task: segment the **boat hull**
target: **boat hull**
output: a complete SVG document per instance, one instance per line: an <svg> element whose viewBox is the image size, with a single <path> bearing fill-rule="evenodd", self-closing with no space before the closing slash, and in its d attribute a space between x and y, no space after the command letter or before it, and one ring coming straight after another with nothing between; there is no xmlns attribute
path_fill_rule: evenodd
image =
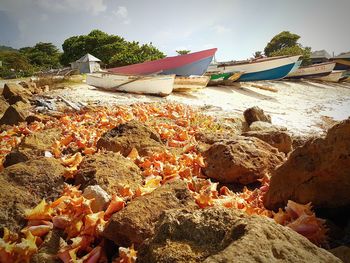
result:
<svg viewBox="0 0 350 263"><path fill-rule="evenodd" d="M332 71L331 73L325 76L318 78L314 78L317 80L329 82L339 82L341 78L342 78L345 71Z"/></svg>
<svg viewBox="0 0 350 263"><path fill-rule="evenodd" d="M288 75L287 78L290 79L312 78L316 78L329 75L335 67L335 63L331 62L332 63L327 63L317 64L305 67L301 67Z"/></svg>
<svg viewBox="0 0 350 263"><path fill-rule="evenodd" d="M125 75L105 73L96 73L92 74L87 74L86 84L109 91L116 91L132 93L141 94L147 94L161 96L167 96L173 91L175 75L168 75L146 76Z"/></svg>
<svg viewBox="0 0 350 263"><path fill-rule="evenodd" d="M246 81L250 81L269 80L276 80L284 78L292 69L293 68L295 63L291 63L286 65L271 69L262 71L244 74L239 78L239 81L245 82Z"/></svg>
<svg viewBox="0 0 350 263"><path fill-rule="evenodd" d="M217 50L216 48L211 49L179 56L169 57L162 59L121 67L108 69L109 72L124 74L144 75L149 74L175 74L179 76L202 75L206 72L208 67L212 60Z"/></svg>
<svg viewBox="0 0 350 263"><path fill-rule="evenodd" d="M195 76L183 77L177 76L176 78L175 76L174 87L173 91L182 92L189 91L193 91L201 89L206 87L210 79L210 77L208 76Z"/></svg>
<svg viewBox="0 0 350 263"><path fill-rule="evenodd" d="M285 57L271 58L267 58L250 62L230 65L224 66L224 72L237 71L243 72L242 76L240 77L238 81L249 81L270 80L274 80L284 78L293 68L298 60L300 56L283 56Z"/></svg>

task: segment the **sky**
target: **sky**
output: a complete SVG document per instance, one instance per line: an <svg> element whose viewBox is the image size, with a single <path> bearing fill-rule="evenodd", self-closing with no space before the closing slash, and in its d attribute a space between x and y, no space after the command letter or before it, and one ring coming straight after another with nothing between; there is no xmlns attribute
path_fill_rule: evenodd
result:
<svg viewBox="0 0 350 263"><path fill-rule="evenodd" d="M120 35L127 40L153 44L167 55L176 55L175 50L184 49L197 51L214 47L218 48L216 59L220 61L251 58L255 51L261 51L274 35L286 30L301 36L299 42L304 46L309 46L314 50L324 49L336 55L341 52L350 51L350 0L209 0L0 0L0 45L5 45L17 48L34 45L39 42L51 42L61 49L62 42L69 37L76 35L88 34L92 29L99 29L110 34Z"/></svg>

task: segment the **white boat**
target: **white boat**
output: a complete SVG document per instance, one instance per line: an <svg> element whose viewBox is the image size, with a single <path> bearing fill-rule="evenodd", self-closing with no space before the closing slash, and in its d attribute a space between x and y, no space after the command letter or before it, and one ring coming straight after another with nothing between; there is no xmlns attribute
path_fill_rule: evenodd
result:
<svg viewBox="0 0 350 263"><path fill-rule="evenodd" d="M174 83L174 87L173 91L181 91L179 92L186 91L194 91L206 87L210 79L210 77L208 76L193 76L193 75L188 77L180 76L176 76L175 79Z"/></svg>
<svg viewBox="0 0 350 263"><path fill-rule="evenodd" d="M110 91L119 91L140 94L148 94L162 96L167 96L173 91L175 75L147 75L143 76L137 75L126 75L120 74L108 73L102 72L104 73L99 73L87 74L86 84L102 89Z"/></svg>
<svg viewBox="0 0 350 263"><path fill-rule="evenodd" d="M229 62L221 63L217 66L223 72L244 72L238 81L246 81L269 80L274 80L284 78L293 68L297 62L300 56L281 56L279 57L271 57L259 59L237 62Z"/></svg>
<svg viewBox="0 0 350 263"><path fill-rule="evenodd" d="M333 71L329 74L325 76L317 78L314 78L314 79L322 81L333 82L340 82L338 81L342 78L345 71L346 70L335 70Z"/></svg>
<svg viewBox="0 0 350 263"><path fill-rule="evenodd" d="M320 77L325 76L331 73L334 68L336 64L335 62L327 62L325 63L315 64L308 66L304 67L300 67L296 70L295 71L290 73L286 78L292 79L311 78L316 78Z"/></svg>

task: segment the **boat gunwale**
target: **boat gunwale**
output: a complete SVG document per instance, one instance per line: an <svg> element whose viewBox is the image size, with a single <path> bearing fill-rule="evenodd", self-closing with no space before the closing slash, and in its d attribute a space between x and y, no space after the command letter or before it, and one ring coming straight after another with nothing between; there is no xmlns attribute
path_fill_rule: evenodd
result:
<svg viewBox="0 0 350 263"><path fill-rule="evenodd" d="M218 64L217 66L218 68L221 67L231 66L244 65L254 64L259 63L271 61L279 59L290 58L298 56L300 57L302 55L296 55L294 56L282 56L270 57L261 59L253 60L244 61L232 62L222 62L222 64Z"/></svg>

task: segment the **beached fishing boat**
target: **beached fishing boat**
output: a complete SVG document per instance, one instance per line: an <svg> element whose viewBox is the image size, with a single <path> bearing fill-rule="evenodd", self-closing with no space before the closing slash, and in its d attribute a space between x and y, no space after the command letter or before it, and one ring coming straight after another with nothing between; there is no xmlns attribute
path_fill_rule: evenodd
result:
<svg viewBox="0 0 350 263"><path fill-rule="evenodd" d="M173 91L175 75L150 75L146 76L134 75L127 75L107 73L95 73L87 75L86 84L102 89L110 91L119 91L140 94L148 94L162 96L167 96Z"/></svg>
<svg viewBox="0 0 350 263"><path fill-rule="evenodd" d="M299 69L300 65L301 67L302 60L298 60L295 64L294 66L288 74L290 74L294 72L298 69Z"/></svg>
<svg viewBox="0 0 350 263"><path fill-rule="evenodd" d="M190 91L195 91L203 88L206 87L211 77L207 76L191 76L187 77L183 76L176 76L175 78L173 91L183 92Z"/></svg>
<svg viewBox="0 0 350 263"><path fill-rule="evenodd" d="M347 71L343 70L335 70L333 71L329 74L325 76L317 78L314 78L314 79L322 81L333 82L338 82L343 78L343 74Z"/></svg>
<svg viewBox="0 0 350 263"><path fill-rule="evenodd" d="M166 58L137 64L114 68L107 69L110 72L124 74L144 75L147 74L174 74L179 76L202 75L207 71L207 69L213 58L217 49L213 47L213 49L206 50L187 54L170 57L166 57Z"/></svg>
<svg viewBox="0 0 350 263"><path fill-rule="evenodd" d="M244 61L238 62L231 62L219 63L218 68L225 72L230 72L237 71L244 72L237 81L249 81L270 80L274 80L284 78L293 68L298 60L300 56L282 56L278 57L272 57L253 60Z"/></svg>
<svg viewBox="0 0 350 263"><path fill-rule="evenodd" d="M226 85L231 85L240 78L243 73L244 72L229 72L227 73L220 73L212 74L210 80L208 84L209 86Z"/></svg>
<svg viewBox="0 0 350 263"><path fill-rule="evenodd" d="M327 62L325 63L315 64L308 66L299 68L293 72L289 74L286 78L291 79L312 78L316 78L329 75L331 73L335 66L335 62Z"/></svg>

